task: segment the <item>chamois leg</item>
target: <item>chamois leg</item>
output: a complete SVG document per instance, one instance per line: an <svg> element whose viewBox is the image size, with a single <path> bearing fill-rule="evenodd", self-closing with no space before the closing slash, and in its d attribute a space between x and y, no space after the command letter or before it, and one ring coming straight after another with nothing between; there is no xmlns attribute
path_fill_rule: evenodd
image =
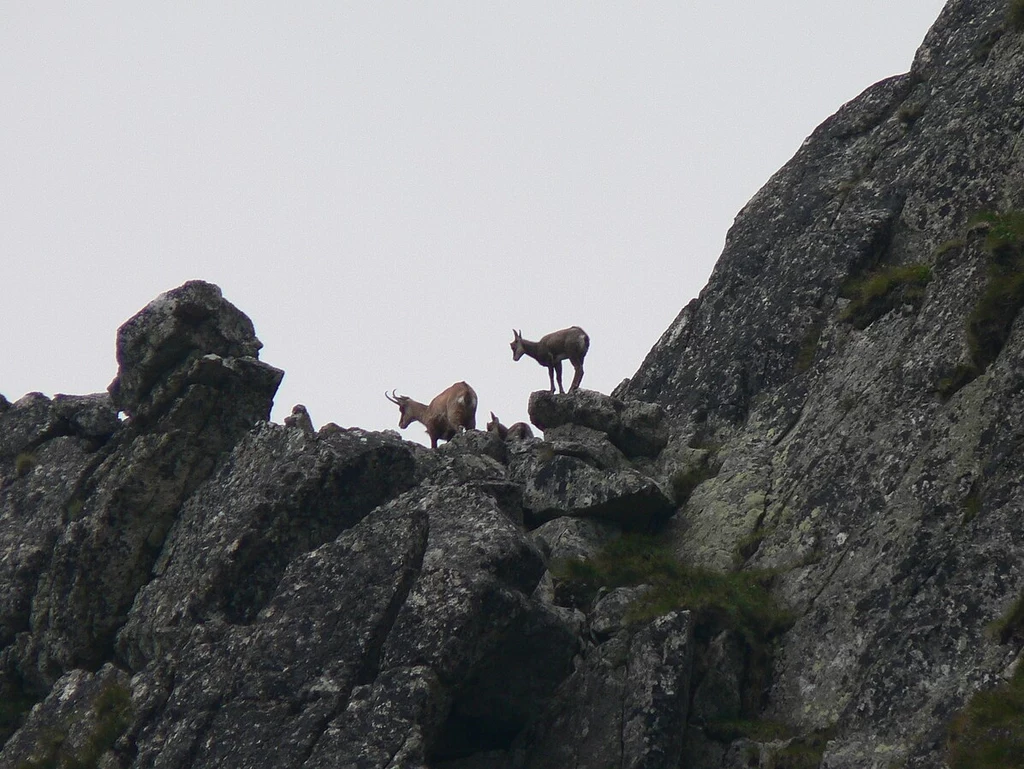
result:
<svg viewBox="0 0 1024 769"><path fill-rule="evenodd" d="M562 360L557 360L554 365L554 370L557 380L559 393L564 394L563 382L562 377ZM555 391L552 385L552 393Z"/></svg>
<svg viewBox="0 0 1024 769"><path fill-rule="evenodd" d="M553 394L555 391L554 366L549 366L548 369L550 384L549 392Z"/></svg>
<svg viewBox="0 0 1024 769"><path fill-rule="evenodd" d="M574 377L569 389L569 392L573 392L579 388L584 372L582 361L578 365L573 363L575 371Z"/></svg>

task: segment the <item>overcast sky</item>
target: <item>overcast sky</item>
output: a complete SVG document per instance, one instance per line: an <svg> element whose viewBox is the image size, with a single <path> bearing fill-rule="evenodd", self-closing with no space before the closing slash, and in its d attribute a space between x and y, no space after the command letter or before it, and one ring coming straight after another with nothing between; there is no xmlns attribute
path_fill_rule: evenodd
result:
<svg viewBox="0 0 1024 769"><path fill-rule="evenodd" d="M478 427L495 411L507 423L526 419L529 392L547 387L547 372L527 357L513 364L508 344L515 326L530 340L573 323L587 329L592 339L583 385L606 393L631 374L679 311L705 285L735 214L824 118L876 81L909 70L915 50L944 4L941 0L791 0L785 3L553 2L58 3L16 0L0 6L0 390L12 402L29 391L82 394L104 390L116 373L115 329L160 293L196 277L210 281L254 321L265 361L286 371L272 417L280 423L298 401L307 405L315 423L397 430L398 411L382 394L393 388L424 402L455 381L466 379L479 393ZM404 436L423 441L423 429L413 424Z"/></svg>

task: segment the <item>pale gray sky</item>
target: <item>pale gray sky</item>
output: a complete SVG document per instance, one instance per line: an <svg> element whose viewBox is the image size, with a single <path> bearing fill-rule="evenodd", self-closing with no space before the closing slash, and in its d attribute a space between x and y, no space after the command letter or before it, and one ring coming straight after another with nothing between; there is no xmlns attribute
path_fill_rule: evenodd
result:
<svg viewBox="0 0 1024 769"><path fill-rule="evenodd" d="M676 314L704 286L736 213L821 121L870 84L909 69L914 52L944 4L941 0L792 0L786 3L546 2L64 3L21 0L0 6L0 392L12 401L33 390L81 394L104 390L116 372L116 327L160 293L195 277L215 282L255 323L265 361L286 371L272 417L281 422L294 403L305 402L315 423L397 430L397 410L382 394L393 388L424 402L458 379L470 381L480 396L479 427L492 409L507 423L525 419L529 392L547 387L546 371L528 358L513 364L508 344L513 326L530 339L571 324L583 326L592 338L583 386L608 392L635 369ZM422 427L413 424L404 435L423 441Z"/></svg>

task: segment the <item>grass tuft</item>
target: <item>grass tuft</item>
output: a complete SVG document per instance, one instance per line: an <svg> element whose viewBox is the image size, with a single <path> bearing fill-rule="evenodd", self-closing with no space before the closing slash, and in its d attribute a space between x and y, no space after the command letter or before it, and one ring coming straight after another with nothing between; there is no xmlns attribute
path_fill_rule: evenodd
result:
<svg viewBox="0 0 1024 769"><path fill-rule="evenodd" d="M111 749L130 724L133 717L133 709L129 690L120 684L110 684L103 689L92 704L93 727L82 746L76 749L67 743L71 725L66 723L62 728L47 729L41 735L35 752L37 757L22 762L17 769L97 769L104 754Z"/></svg>
<svg viewBox="0 0 1024 769"><path fill-rule="evenodd" d="M642 623L677 609L687 609L693 612L698 630L702 627L711 634L729 628L739 633L750 646L758 647L792 626L792 616L776 605L768 590L772 575L750 571L722 573L684 566L662 542L648 535L624 535L610 543L591 560L570 559L555 565L553 572L556 579L574 586L576 595L583 605L594 598L601 587L613 588L626 586L649 585L654 588L635 602L626 616L630 622Z"/></svg>
<svg viewBox="0 0 1024 769"><path fill-rule="evenodd" d="M970 359L969 363L959 363L952 373L939 381L937 389L939 396L946 400L985 371L1001 352L1009 336L1017 316L1024 304L1024 211L1014 210L1002 213L988 211L977 214L968 224L967 232L983 230L985 234L982 247L988 255L988 279L984 291L968 317L966 333Z"/></svg>
<svg viewBox="0 0 1024 769"><path fill-rule="evenodd" d="M987 629L990 635L1001 644L1008 644L1011 640L1024 638L1024 595L1021 595L1004 616L990 624Z"/></svg>
<svg viewBox="0 0 1024 769"><path fill-rule="evenodd" d="M758 720L728 720L708 722L704 727L705 734L719 743L728 744L741 739L746 739L756 743L785 743L771 751L770 765L775 769L819 769L828 740L832 737L833 730L829 729L820 730L801 735L794 729L786 724L765 719Z"/></svg>
<svg viewBox="0 0 1024 769"><path fill-rule="evenodd" d="M15 460L15 473L18 478L23 477L32 471L39 463L38 459L35 454L28 452L23 452L18 454Z"/></svg>
<svg viewBox="0 0 1024 769"><path fill-rule="evenodd" d="M1018 31L1024 30L1024 0L1010 0L1006 18L1007 25L1012 29Z"/></svg>
<svg viewBox="0 0 1024 769"><path fill-rule="evenodd" d="M794 364L794 369L797 374L804 373L810 369L815 359L824 324L819 321L812 324L806 333L800 345Z"/></svg>
<svg viewBox="0 0 1024 769"><path fill-rule="evenodd" d="M886 268L847 280L840 290L840 295L851 300L844 312L842 318L862 330L890 311L904 304L910 304L917 308L923 301L926 287L932 277L931 268L926 264L915 263Z"/></svg>
<svg viewBox="0 0 1024 769"><path fill-rule="evenodd" d="M951 769L1024 769L1024 666L1020 666L1009 683L975 694L950 724L947 734L947 747L948 763Z"/></svg>
<svg viewBox="0 0 1024 769"><path fill-rule="evenodd" d="M983 213L979 218L989 223L983 246L989 255L988 282L985 290L968 319L967 335L973 363L981 372L998 356L1008 337L1013 323L1024 302L1024 211L1011 211L1003 214Z"/></svg>

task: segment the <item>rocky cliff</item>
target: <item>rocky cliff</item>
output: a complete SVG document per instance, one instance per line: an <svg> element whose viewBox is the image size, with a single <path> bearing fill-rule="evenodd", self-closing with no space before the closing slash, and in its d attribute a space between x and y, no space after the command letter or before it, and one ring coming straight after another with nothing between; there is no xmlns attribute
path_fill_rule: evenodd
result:
<svg viewBox="0 0 1024 769"><path fill-rule="evenodd" d="M544 439L508 440L471 430L432 452L393 433L267 422L282 372L261 361L252 323L212 285L195 280L156 299L117 331L118 375L108 394L0 401L0 767L428 767L432 769L910 767L1021 765L1023 604L1024 334L1017 313L1024 299L1024 10L1019 2L952 0L928 34L909 73L875 85L823 124L739 214L710 282L657 342L639 371L612 393L532 394L529 413Z"/></svg>

